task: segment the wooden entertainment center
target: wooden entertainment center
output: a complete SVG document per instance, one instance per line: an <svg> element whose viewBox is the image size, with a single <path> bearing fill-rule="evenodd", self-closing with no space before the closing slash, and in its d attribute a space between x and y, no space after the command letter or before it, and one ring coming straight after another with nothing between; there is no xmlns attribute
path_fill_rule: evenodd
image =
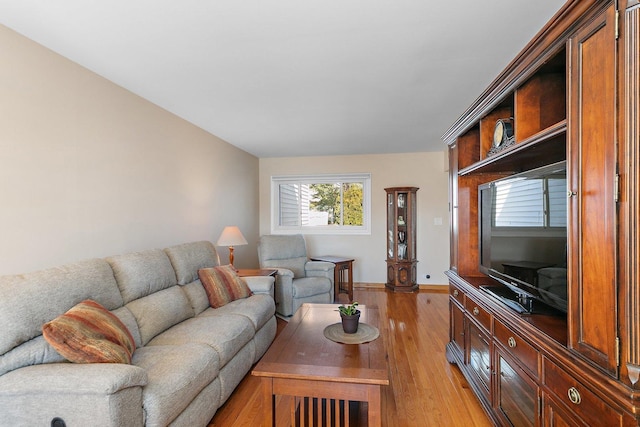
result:
<svg viewBox="0 0 640 427"><path fill-rule="evenodd" d="M640 425L640 185L640 0L569 0L547 24L442 137L449 146L451 218L450 245L450 341L447 346L448 361L457 364L494 423L507 426ZM481 290L480 285L501 285L479 270L478 187L499 178L565 160L567 164L567 314L520 314ZM513 136L494 133L498 119L506 122Z"/></svg>

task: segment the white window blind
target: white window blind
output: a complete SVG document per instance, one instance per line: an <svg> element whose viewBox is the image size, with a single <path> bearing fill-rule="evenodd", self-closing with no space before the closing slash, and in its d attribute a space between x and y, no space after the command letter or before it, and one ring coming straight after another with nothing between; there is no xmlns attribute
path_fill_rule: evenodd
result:
<svg viewBox="0 0 640 427"><path fill-rule="evenodd" d="M566 178L551 178L547 180L548 186L549 214L549 227L567 227L567 211Z"/></svg>

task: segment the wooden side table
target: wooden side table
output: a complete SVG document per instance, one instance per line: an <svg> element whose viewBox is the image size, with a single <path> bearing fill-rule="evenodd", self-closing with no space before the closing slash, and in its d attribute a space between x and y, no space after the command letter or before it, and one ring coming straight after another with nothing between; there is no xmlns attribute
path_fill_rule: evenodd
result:
<svg viewBox="0 0 640 427"><path fill-rule="evenodd" d="M335 264L334 273L334 301L338 301L339 293L346 293L348 296L349 302L353 302L353 275L352 264L355 259L336 256L320 256L311 258L312 261L323 261Z"/></svg>
<svg viewBox="0 0 640 427"><path fill-rule="evenodd" d="M238 269L237 272L238 276L242 277L257 276L274 276L274 278L277 273L277 269Z"/></svg>

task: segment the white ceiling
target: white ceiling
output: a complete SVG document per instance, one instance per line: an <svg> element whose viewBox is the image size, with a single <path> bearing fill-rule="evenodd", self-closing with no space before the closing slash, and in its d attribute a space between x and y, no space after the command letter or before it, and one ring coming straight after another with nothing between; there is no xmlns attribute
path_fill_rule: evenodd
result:
<svg viewBox="0 0 640 427"><path fill-rule="evenodd" d="M392 153L444 150L440 137L484 89L562 5L565 0L476 0L472 1L392 0L61 0L0 0L0 23L24 35L258 157Z"/></svg>

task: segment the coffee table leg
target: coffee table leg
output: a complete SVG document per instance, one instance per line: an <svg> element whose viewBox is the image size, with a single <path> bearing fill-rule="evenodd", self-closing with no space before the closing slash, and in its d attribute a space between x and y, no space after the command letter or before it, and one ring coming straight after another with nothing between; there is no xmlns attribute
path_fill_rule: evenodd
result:
<svg viewBox="0 0 640 427"><path fill-rule="evenodd" d="M264 416L263 425L265 427L275 427L275 397L273 394L273 378L262 377L262 382L263 406L263 412Z"/></svg>
<svg viewBox="0 0 640 427"><path fill-rule="evenodd" d="M382 425L381 418L381 387L374 385L369 386L368 394L369 398L368 403L368 427L379 427Z"/></svg>

